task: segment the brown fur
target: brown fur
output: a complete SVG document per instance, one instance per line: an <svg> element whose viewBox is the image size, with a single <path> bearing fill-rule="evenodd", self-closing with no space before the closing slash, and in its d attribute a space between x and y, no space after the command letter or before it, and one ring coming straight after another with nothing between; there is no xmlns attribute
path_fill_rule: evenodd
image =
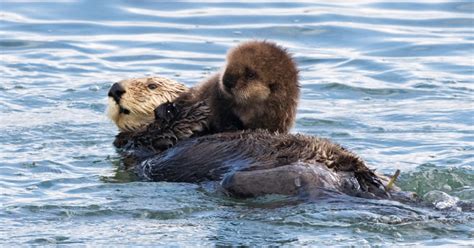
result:
<svg viewBox="0 0 474 248"><path fill-rule="evenodd" d="M384 189L388 181L371 171L357 155L328 140L304 135L276 134L263 130L228 132L194 138L179 142L174 147L139 162L134 168L138 175L145 180L160 181L187 182L220 181L223 188L231 195L245 197L250 197L268 194L275 194L294 195L303 193L317 195L327 190L358 196L374 198L388 198L395 197L399 200L411 200L413 195L402 192L396 187L389 190Z"/></svg>
<svg viewBox="0 0 474 248"><path fill-rule="evenodd" d="M209 132L213 133L231 130L254 129L265 129L270 131L284 133L288 132L294 122L299 95L298 72L295 64L291 57L285 50L273 43L264 41L250 41L242 44L231 50L227 57L227 63L222 72L214 75L206 81L186 92L176 99L177 106L182 108L200 101L206 101L211 111L209 118ZM229 84L233 87L225 87Z"/></svg>
<svg viewBox="0 0 474 248"><path fill-rule="evenodd" d="M233 59L234 53L240 50L239 56L247 56L260 53L252 49L253 43L247 47L244 43L242 51L237 48L229 54L229 61L223 75L215 75L204 83L178 97L173 105L162 105L155 110L155 114L164 113L163 118L159 118L145 128L129 133L123 137L125 150L131 152L133 167L143 179L157 181L189 182L220 181L224 189L232 195L248 197L274 193L291 195L303 193L318 194L325 190L330 190L358 196L371 197L389 197L398 192L397 188L387 191L384 187L386 180L372 172L359 157L338 145L327 140L303 135L294 135L279 133L288 131L294 118L298 93L296 74L289 78L277 73L275 77L282 81L274 82L266 78L274 76L266 71L279 66L264 69L257 67L267 65L267 63L253 65L257 72L262 71L261 75L251 80L243 79L237 69L252 62ZM205 132L215 132L242 128L257 129L253 131L229 132L205 136L178 141ZM136 112L133 107L141 104L134 99L124 98L122 107L130 108L130 112ZM234 78L235 84L232 88L225 87L224 83L229 74ZM286 106L289 112L277 113L271 112ZM265 56L275 56L273 51L270 55L260 55L260 61L264 61ZM256 43L258 48L260 44L274 45L268 43ZM277 62L277 55L271 60ZM269 130L259 130L259 126ZM274 103L273 98L279 99Z"/></svg>

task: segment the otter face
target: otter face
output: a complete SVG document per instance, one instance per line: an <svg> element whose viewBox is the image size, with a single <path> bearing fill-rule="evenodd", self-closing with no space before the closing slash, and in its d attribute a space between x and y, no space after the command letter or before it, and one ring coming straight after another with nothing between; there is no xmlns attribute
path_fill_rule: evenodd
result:
<svg viewBox="0 0 474 248"><path fill-rule="evenodd" d="M109 91L108 96L108 116L117 126L122 132L131 131L138 131L154 121L154 112L155 108L162 104L173 100L181 93L187 90L186 86L169 79L158 77L151 77L149 78L141 78L124 80L114 84Z"/></svg>
<svg viewBox="0 0 474 248"><path fill-rule="evenodd" d="M234 99L236 103L257 102L265 101L270 96L270 89L267 83L258 69L252 64L237 63L234 61L228 63L220 81L220 85L222 92L229 94Z"/></svg>
<svg viewBox="0 0 474 248"><path fill-rule="evenodd" d="M230 51L227 57L227 63L220 81L220 88L222 92L230 98L234 99L236 103L241 105L258 103L269 99L273 92L279 89L280 94L285 92L280 88L285 88L285 82L296 81L297 70L292 60L285 50L273 43L257 41L251 41L238 46ZM296 78L288 78L292 76Z"/></svg>

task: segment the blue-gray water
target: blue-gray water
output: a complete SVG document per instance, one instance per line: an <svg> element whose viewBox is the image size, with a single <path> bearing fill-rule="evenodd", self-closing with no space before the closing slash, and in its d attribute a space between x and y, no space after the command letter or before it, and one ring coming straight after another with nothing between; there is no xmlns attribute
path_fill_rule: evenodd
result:
<svg viewBox="0 0 474 248"><path fill-rule="evenodd" d="M472 212L462 211L453 204L457 199L470 203L474 202L474 110L474 4L470 1L403 2L375 1L295 1L290 3L250 2L187 2L175 3L155 1L1 1L0 6L0 244L80 244L125 245L129 244L218 245L240 244L267 245L381 245L402 244L432 245L473 244L474 218ZM223 65L226 50L239 42L254 38L275 41L290 49L301 68L302 97L294 131L331 138L358 153L374 168L387 174L402 169L400 185L406 190L416 191L435 206L412 206L394 202L344 198L329 199L316 203L292 204L289 199L274 197L245 200L231 199L215 193L210 188L190 184L134 182L125 173L118 170L119 159L111 143L117 130L105 116L107 90L114 81L147 75L161 75L192 85ZM440 199L441 191L449 194Z"/></svg>

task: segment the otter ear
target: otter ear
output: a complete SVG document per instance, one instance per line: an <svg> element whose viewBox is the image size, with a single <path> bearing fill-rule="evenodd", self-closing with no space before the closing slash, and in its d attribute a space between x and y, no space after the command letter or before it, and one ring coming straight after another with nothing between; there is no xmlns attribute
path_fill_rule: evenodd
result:
<svg viewBox="0 0 474 248"><path fill-rule="evenodd" d="M178 111L178 110L175 104L170 102L166 102L158 106L154 111L155 117L155 121L164 121L168 122L172 120L177 115Z"/></svg>

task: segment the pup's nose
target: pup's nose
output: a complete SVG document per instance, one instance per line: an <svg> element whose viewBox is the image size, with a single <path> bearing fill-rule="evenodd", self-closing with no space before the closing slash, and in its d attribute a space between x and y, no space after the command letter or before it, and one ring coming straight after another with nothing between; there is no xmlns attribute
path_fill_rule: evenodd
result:
<svg viewBox="0 0 474 248"><path fill-rule="evenodd" d="M224 73L224 76L222 80L224 85L227 89L231 89L236 86L236 81L235 77L232 76L226 73L225 75Z"/></svg>
<svg viewBox="0 0 474 248"><path fill-rule="evenodd" d="M125 91L119 83L114 83L110 89L108 93L108 96L113 98L118 104L119 102L121 97L125 92Z"/></svg>

